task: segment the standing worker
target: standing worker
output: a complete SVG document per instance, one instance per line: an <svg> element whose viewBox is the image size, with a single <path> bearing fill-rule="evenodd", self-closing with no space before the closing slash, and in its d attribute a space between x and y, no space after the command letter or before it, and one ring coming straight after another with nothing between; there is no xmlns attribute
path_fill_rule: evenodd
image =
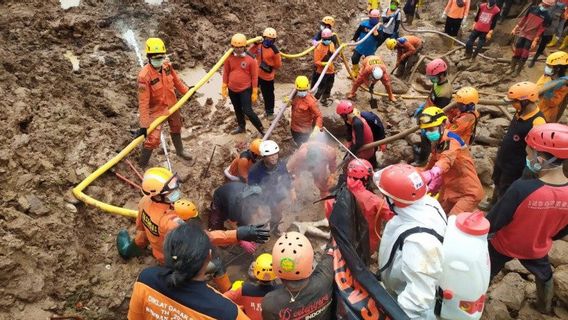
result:
<svg viewBox="0 0 568 320"><path fill-rule="evenodd" d="M354 108L353 103L347 100L343 100L336 106L336 113L341 116L345 123L347 131L347 135L348 147L351 153L355 154L359 158L368 160L375 169L378 165L375 153L378 148L371 148L364 150L360 150L363 145L374 142L373 132L366 120L361 117L358 109Z"/></svg>
<svg viewBox="0 0 568 320"><path fill-rule="evenodd" d="M316 34L312 39L312 45L316 47L318 43L322 38L321 34L324 29L328 29L333 31L333 27L335 26L335 19L331 16L324 16L321 21L320 28ZM336 34L334 32L331 38L331 40L337 49L340 45L339 40Z"/></svg>
<svg viewBox="0 0 568 320"><path fill-rule="evenodd" d="M325 29L321 31L322 41L316 47L314 51L314 61L315 69L313 73L311 86L314 87L324 69L328 64L329 60L335 51L336 49L332 41L333 34L330 29ZM319 85L315 94L315 99L321 100L323 105L326 106L330 103L330 97L335 78L335 68L332 62L328 67L325 75Z"/></svg>
<svg viewBox="0 0 568 320"><path fill-rule="evenodd" d="M387 39L386 43L386 47L390 50L397 50L397 58L395 66L397 70L396 77L403 78L410 73L411 70L419 59L419 54L423 46L423 40L416 36L408 35L407 36L396 38L398 39Z"/></svg>
<svg viewBox="0 0 568 320"><path fill-rule="evenodd" d="M412 25L414 18L415 15L419 16L418 15L416 11L419 3L419 0L406 0L403 10L406 18L405 23L406 24L410 26Z"/></svg>
<svg viewBox="0 0 568 320"><path fill-rule="evenodd" d="M469 145L473 144L478 120L480 116L479 112L474 108L479 101L479 95L477 90L472 87L463 87L456 92L455 99L458 105L447 113L452 114L448 116L448 124L447 129L459 135L462 139L465 142Z"/></svg>
<svg viewBox="0 0 568 320"><path fill-rule="evenodd" d="M309 81L307 77L303 76L298 76L295 81L296 92L291 102L291 122L290 120L292 138L297 145L300 146L309 139L311 133L315 130L320 131L323 126L323 118L318 106L318 101L309 90Z"/></svg>
<svg viewBox="0 0 568 320"><path fill-rule="evenodd" d="M467 58L475 59L481 50L486 41L491 39L495 27L500 13L500 8L495 5L496 0L487 0L489 2L480 4L474 20L475 22L466 45L465 56ZM475 52L473 49L474 41L479 38Z"/></svg>
<svg viewBox="0 0 568 320"><path fill-rule="evenodd" d="M549 25L545 27L542 36L539 40L537 49L528 65L529 68L532 68L535 64L539 56L543 54L548 44L555 38L555 34L561 34L564 28L564 17L566 5L559 0L553 2L549 10L549 14L551 19Z"/></svg>
<svg viewBox="0 0 568 320"><path fill-rule="evenodd" d="M470 0L448 0L447 4L442 14L442 19L446 18L445 19L445 25L444 32L449 35L453 37L457 37L461 27L466 25L467 18L470 8ZM453 39L446 38L449 42L450 47L452 47L454 43Z"/></svg>
<svg viewBox="0 0 568 320"><path fill-rule="evenodd" d="M383 11L382 18L382 22L383 24L380 28L380 37L377 43L377 48L386 40L390 38L398 38L398 37L402 14L399 8L400 2L399 0L391 0L389 6L387 10Z"/></svg>
<svg viewBox="0 0 568 320"><path fill-rule="evenodd" d="M568 54L562 51L558 51L551 54L547 57L544 73L537 82L539 90L546 86L548 88L543 93L538 103L538 107L543 114L546 122L550 123L559 121L563 113L567 103L566 98L568 94L568 83L565 82L566 78L566 70L568 66ZM554 84L550 81L553 81L557 84Z"/></svg>
<svg viewBox="0 0 568 320"><path fill-rule="evenodd" d="M241 152L237 158L233 160L229 167L225 169L224 173L227 179L231 181L241 181L246 183L248 179L248 174L250 169L258 159L260 155L260 144L262 141L262 139L258 138L252 141L248 149Z"/></svg>
<svg viewBox="0 0 568 320"><path fill-rule="evenodd" d="M419 117L420 128L425 132L425 136L432 142L432 154L423 174L424 179L428 185L429 192L433 194L440 193L439 201L445 212L449 215L475 211L484 194L483 188L479 179L467 144L461 139L459 135L446 129L447 118L442 109L435 107L427 107Z"/></svg>
<svg viewBox="0 0 568 320"><path fill-rule="evenodd" d="M373 91L376 83L380 80L387 92L390 101L395 102L397 101L393 93L392 88L391 80L386 67L384 63L380 57L375 55L366 57L363 61L361 71L352 85L351 92L347 96L348 99L352 99L356 97L357 90L362 85L368 85L369 91Z"/></svg>
<svg viewBox="0 0 568 320"><path fill-rule="evenodd" d="M359 64L361 57L374 55L377 48L380 37L380 33L376 29L365 41L355 47L353 54L351 58L353 75L356 78L359 72ZM352 39L355 42L360 40L366 36L379 22L381 14L379 9L374 9L369 12L369 18L361 22Z"/></svg>
<svg viewBox="0 0 568 320"><path fill-rule="evenodd" d="M223 73L222 95L225 99L228 95L234 108L238 126L231 134L238 134L246 132L246 122L245 117L246 115L261 135L264 136L264 129L262 123L252 108L252 104L256 103L258 96L258 68L256 60L246 52L247 39L245 35L238 33L231 38L231 45L233 49L233 54L224 62Z"/></svg>
<svg viewBox="0 0 568 320"><path fill-rule="evenodd" d="M514 182L503 196L488 213L487 218L490 222L490 233L495 233L489 244L489 250L491 265L491 279L495 276L509 260L518 259L524 267L535 276L538 310L544 313L551 313L554 290L552 270L548 257L553 241L568 236L568 214L566 198L568 200L568 180L563 172L563 163L568 157L568 126L560 124L545 124L531 129L525 139L527 144L527 152L526 165L529 170L536 174L536 179L520 179Z"/></svg>
<svg viewBox="0 0 568 320"><path fill-rule="evenodd" d="M157 127L147 136L147 130L152 122L157 118L168 114L168 109L177 102L176 92L182 95L186 94L190 90L178 76L166 56L166 48L163 41L158 38L149 38L146 42L146 53L149 63L145 65L138 75L139 122L140 126L137 135L143 135L146 139L143 146L139 160L139 165L144 169L148 164L152 153L155 148L159 147L160 143L161 126ZM182 118L179 110L167 117L172 141L176 150L177 155L186 160L192 160L190 154L184 150L183 144L181 138Z"/></svg>
<svg viewBox="0 0 568 320"><path fill-rule="evenodd" d="M274 80L276 72L282 65L281 55L276 45L277 31L272 28L266 28L263 32L263 41L252 46L248 51L256 58L258 65L258 83L264 100L266 117L271 121L274 117L274 106L275 102L274 89Z"/></svg>

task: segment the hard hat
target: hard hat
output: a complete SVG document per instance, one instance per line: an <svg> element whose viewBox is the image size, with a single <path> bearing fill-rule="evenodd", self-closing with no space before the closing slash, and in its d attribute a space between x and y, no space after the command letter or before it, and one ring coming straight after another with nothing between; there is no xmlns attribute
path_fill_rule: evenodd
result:
<svg viewBox="0 0 568 320"><path fill-rule="evenodd" d="M568 53L567 53L563 51L558 51L549 55L546 60L546 64L549 65L553 66L562 65L568 65Z"/></svg>
<svg viewBox="0 0 568 320"><path fill-rule="evenodd" d="M253 271L254 275L258 280L263 281L271 281L276 279L276 275L273 270L273 259L271 254L267 253L264 253L257 257L254 264Z"/></svg>
<svg viewBox="0 0 568 320"><path fill-rule="evenodd" d="M399 4L400 6L400 1L398 0L391 0L390 3L396 3L398 7Z"/></svg>
<svg viewBox="0 0 568 320"><path fill-rule="evenodd" d="M544 124L532 128L529 132L525 139L528 146L537 151L551 154L558 159L568 159L568 126L557 123L550 123Z"/></svg>
<svg viewBox="0 0 568 320"><path fill-rule="evenodd" d="M471 87L463 87L458 90L455 95L455 101L459 103L461 103L465 105L472 104L477 104L479 101L479 96L478 92L475 88Z"/></svg>
<svg viewBox="0 0 568 320"><path fill-rule="evenodd" d="M165 54L166 50L164 42L159 38L148 38L146 42L146 54Z"/></svg>
<svg viewBox="0 0 568 320"><path fill-rule="evenodd" d="M275 29L273 28L267 27L263 32L263 37L272 38L274 39L277 38L277 33Z"/></svg>
<svg viewBox="0 0 568 320"><path fill-rule="evenodd" d="M549 6L553 6L556 2L556 0L542 0L542 3L545 5Z"/></svg>
<svg viewBox="0 0 568 320"><path fill-rule="evenodd" d="M437 58L428 63L426 67L426 72L427 76L435 76L443 72L447 71L447 65L445 61L439 58Z"/></svg>
<svg viewBox="0 0 568 320"><path fill-rule="evenodd" d="M305 76L298 76L295 81L295 88L300 91L304 91L309 89L309 79Z"/></svg>
<svg viewBox="0 0 568 320"><path fill-rule="evenodd" d="M380 10L378 9L374 9L370 11L369 16L371 18L380 18Z"/></svg>
<svg viewBox="0 0 568 320"><path fill-rule="evenodd" d="M197 208L194 203L186 199L180 199L174 203L174 210L179 217L184 220L188 220L197 217L199 213L198 212Z"/></svg>
<svg viewBox="0 0 568 320"><path fill-rule="evenodd" d="M153 196L161 194L167 191L173 190L179 187L178 180L176 176L172 172L165 168L161 167L154 167L147 170L144 174L142 184L142 190L146 195Z"/></svg>
<svg viewBox="0 0 568 320"><path fill-rule="evenodd" d="M350 114L353 112L354 108L352 102L351 102L347 100L344 100L340 101L336 108L336 113L339 115L345 115Z"/></svg>
<svg viewBox="0 0 568 320"><path fill-rule="evenodd" d="M407 42L407 38L405 37L399 37L398 39L397 37L397 42L401 43L402 44L406 43Z"/></svg>
<svg viewBox="0 0 568 320"><path fill-rule="evenodd" d="M434 106L432 106L424 109L418 118L419 122L420 128L423 129L440 126L444 121L448 119L444 113L442 109Z"/></svg>
<svg viewBox="0 0 568 320"><path fill-rule="evenodd" d="M331 16L326 16L322 18L321 22L325 24L329 25L333 27L335 24L335 19Z"/></svg>
<svg viewBox="0 0 568 320"><path fill-rule="evenodd" d="M394 50L396 46L397 42L398 41L392 38L388 38L386 41L386 45L387 49L392 50Z"/></svg>
<svg viewBox="0 0 568 320"><path fill-rule="evenodd" d="M536 102L539 97L539 92L538 87L535 83L527 81L523 81L515 84L510 87L507 94L507 100L511 101L516 100L522 101L523 100L528 100L532 102Z"/></svg>
<svg viewBox="0 0 568 320"><path fill-rule="evenodd" d="M271 140L265 140L260 143L260 155L264 157L264 156L268 156L276 154L279 152L279 147L277 143L275 141Z"/></svg>
<svg viewBox="0 0 568 320"><path fill-rule="evenodd" d="M379 80L382 79L384 73L383 72L382 68L378 66L375 66L372 70L372 75L375 80Z"/></svg>
<svg viewBox="0 0 568 320"><path fill-rule="evenodd" d="M426 195L426 184L422 177L414 167L408 164L395 164L383 169L377 182L375 181L380 192L394 200L396 206L403 207L413 203L420 199Z"/></svg>
<svg viewBox="0 0 568 320"><path fill-rule="evenodd" d="M321 34L321 38L323 39L327 39L332 37L333 36L333 32L330 29L326 28L322 30Z"/></svg>
<svg viewBox="0 0 568 320"><path fill-rule="evenodd" d="M347 169L347 176L352 178L361 179L367 178L372 174L372 170L373 168L370 162L364 159L354 159L349 162Z"/></svg>
<svg viewBox="0 0 568 320"><path fill-rule="evenodd" d="M231 46L236 47L245 47L246 45L247 40L245 35L240 33L236 33L238 34L234 34L231 39Z"/></svg>
<svg viewBox="0 0 568 320"><path fill-rule="evenodd" d="M249 146L249 150L256 155L260 155L260 146L262 142L262 139L258 138L252 141Z"/></svg>
<svg viewBox="0 0 568 320"><path fill-rule="evenodd" d="M296 232L286 232L276 242L273 248L272 254L273 260L273 268L275 273L280 279L289 280L302 280L310 277L313 271L313 266L314 254L312 246L308 239L303 234Z"/></svg>

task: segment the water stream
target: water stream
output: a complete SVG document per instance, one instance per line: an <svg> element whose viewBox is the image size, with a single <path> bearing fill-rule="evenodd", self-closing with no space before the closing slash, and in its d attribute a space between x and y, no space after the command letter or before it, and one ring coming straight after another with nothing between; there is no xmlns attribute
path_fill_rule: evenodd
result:
<svg viewBox="0 0 568 320"><path fill-rule="evenodd" d="M123 37L127 42L130 47L135 51L140 67L144 67L144 64L139 46L134 33L131 29L128 29L127 31L123 33Z"/></svg>
<svg viewBox="0 0 568 320"><path fill-rule="evenodd" d="M70 8L79 6L80 2L80 0L60 0L60 5L62 9L66 10Z"/></svg>

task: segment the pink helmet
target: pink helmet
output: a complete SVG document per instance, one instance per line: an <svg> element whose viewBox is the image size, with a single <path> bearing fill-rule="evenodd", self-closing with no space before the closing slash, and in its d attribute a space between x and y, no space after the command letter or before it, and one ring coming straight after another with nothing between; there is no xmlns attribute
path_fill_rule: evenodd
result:
<svg viewBox="0 0 568 320"><path fill-rule="evenodd" d="M534 127L531 129L525 139L527 145L537 151L549 153L558 159L568 159L568 126L557 123L549 123Z"/></svg>
<svg viewBox="0 0 568 320"><path fill-rule="evenodd" d="M341 100L343 101L340 101L336 108L336 113L339 115L345 115L350 114L352 113L354 109L353 105L350 101L346 100Z"/></svg>
<svg viewBox="0 0 568 320"><path fill-rule="evenodd" d="M371 18L380 18L380 10L378 9L374 9L370 11L369 16Z"/></svg>
<svg viewBox="0 0 568 320"><path fill-rule="evenodd" d="M426 72L427 76L435 76L443 72L447 71L447 65L443 59L437 58L428 63L426 67Z"/></svg>
<svg viewBox="0 0 568 320"><path fill-rule="evenodd" d="M354 159L349 162L347 170L347 176L353 178L359 179L368 178L372 173L372 166L370 162L364 159Z"/></svg>
<svg viewBox="0 0 568 320"><path fill-rule="evenodd" d="M542 3L547 6L553 6L556 2L556 0L542 0Z"/></svg>
<svg viewBox="0 0 568 320"><path fill-rule="evenodd" d="M333 36L333 32L330 29L326 28L322 30L321 35L322 38L331 38Z"/></svg>

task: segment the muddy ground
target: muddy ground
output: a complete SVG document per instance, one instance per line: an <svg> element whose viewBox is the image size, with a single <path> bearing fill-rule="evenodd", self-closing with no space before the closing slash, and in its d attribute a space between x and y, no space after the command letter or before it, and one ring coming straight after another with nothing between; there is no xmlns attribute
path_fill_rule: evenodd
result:
<svg viewBox="0 0 568 320"><path fill-rule="evenodd" d="M260 34L267 25L279 31L279 45L284 52L295 53L306 49L321 16L331 14L337 18L337 28L342 39L349 39L364 11L365 3L345 0L317 1L294 0L276 3L272 1L170 1L154 6L141 1L81 1L79 6L63 10L58 1L23 1L8 0L0 2L0 57L1 123L4 129L0 142L0 238L0 319L45 319L55 315L76 315L86 319L124 319L133 282L141 269L155 263L150 256L124 261L118 256L114 242L116 233L123 228L133 229L133 220L113 215L75 201L69 190L127 145L132 138L130 130L137 128L136 77L140 67L135 53L124 38L124 33L131 28L139 45L149 36L164 38L175 67L189 84L211 67L228 47L230 35L238 31L250 36ZM198 158L193 168L172 155L173 164L184 180L183 193L196 203L205 217L213 189L224 182L222 171L237 153L239 146L256 135L253 131L236 137L227 134L235 125L229 102L218 100L219 75L182 109L185 120L183 136L186 145ZM503 279L493 285L485 319L541 319L531 307L534 297L534 282L522 267L511 265ZM462 51L448 56L455 87L474 84L491 94L503 92L515 80L504 77L505 65L480 62L472 64L460 60ZM495 139L500 139L508 123L495 108L482 107L483 118L478 134L490 138L487 145L473 146L473 152L480 177L490 191L492 160L496 150ZM134 209L141 194L109 172L96 180L85 192L98 200ZM408 116L421 100L404 100L392 105L383 100L378 111L391 126L390 135L414 125ZM566 319L568 246L567 242L556 242L553 262L559 282L556 315ZM307 180L306 187L285 218L286 225L295 220L314 220L323 217L320 206L310 204L318 197ZM295 75L311 73L310 57L286 61L278 76L277 95L279 99L287 95ZM224 257L233 279L242 278L252 257L242 254L239 247L227 249ZM387 153L381 156L383 164L411 160L410 143L418 138L414 135L390 145ZM487 54L494 57L510 57L507 34L513 24L506 22L500 27ZM422 11L422 20L415 20L415 27L441 29L437 21L442 1L438 0ZM276 130L273 138L281 144L285 154L291 154L293 147L285 119ZM449 51L443 41L435 35L425 35L428 55L437 56ZM417 94L415 89L427 89L420 68L413 88L398 81L395 86L400 93ZM341 69L333 93L334 98L341 99L349 87L346 71ZM538 63L534 69L523 72L518 79L536 80L544 66ZM338 127L331 108L323 108L327 126ZM123 161L114 170L135 180L134 174ZM393 55L381 47L380 52L392 69ZM210 169L202 178L214 145L218 145ZM366 97L360 93L358 103L361 109L369 109ZM165 158L156 153L151 163L159 165ZM127 158L136 161L137 151ZM270 251L269 244L260 249Z"/></svg>

